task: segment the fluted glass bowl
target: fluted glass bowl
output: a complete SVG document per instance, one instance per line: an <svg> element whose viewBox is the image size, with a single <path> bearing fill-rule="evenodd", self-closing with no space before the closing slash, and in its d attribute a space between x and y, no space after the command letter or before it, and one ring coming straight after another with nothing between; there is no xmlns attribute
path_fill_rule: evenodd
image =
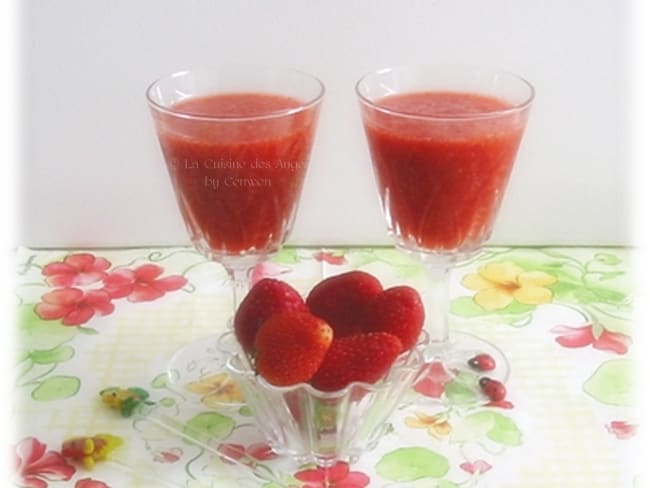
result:
<svg viewBox="0 0 650 488"><path fill-rule="evenodd" d="M220 348L228 354L227 369L239 385L260 429L276 453L290 456L299 463L314 461L321 466L329 466L340 460L354 462L362 453L374 448L387 429L386 422L397 406L408 388L414 384L425 367L425 349L429 339L423 336L414 348L401 354L383 379L374 384L359 382L352 383L343 389L331 392L323 392L306 383L283 387L273 386L254 371L240 349L232 332L226 332L219 339Z"/></svg>

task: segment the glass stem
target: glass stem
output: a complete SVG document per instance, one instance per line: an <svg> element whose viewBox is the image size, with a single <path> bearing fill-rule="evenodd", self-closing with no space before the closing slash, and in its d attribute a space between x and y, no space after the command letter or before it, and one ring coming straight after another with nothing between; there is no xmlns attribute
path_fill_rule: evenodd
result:
<svg viewBox="0 0 650 488"><path fill-rule="evenodd" d="M429 304L429 325L427 331L429 332L431 342L443 344L449 341L449 293L451 268L448 266L427 265L432 287Z"/></svg>
<svg viewBox="0 0 650 488"><path fill-rule="evenodd" d="M230 279L233 297L233 316L240 304L251 288L251 276L253 268L250 265L240 266L235 265L231 266L225 265L226 270Z"/></svg>

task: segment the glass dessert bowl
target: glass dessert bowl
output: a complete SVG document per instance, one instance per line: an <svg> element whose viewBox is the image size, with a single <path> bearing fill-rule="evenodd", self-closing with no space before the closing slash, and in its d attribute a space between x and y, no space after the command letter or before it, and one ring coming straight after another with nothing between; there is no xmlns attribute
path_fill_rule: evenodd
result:
<svg viewBox="0 0 650 488"><path fill-rule="evenodd" d="M219 348L228 355L226 366L228 371L239 385L260 430L276 453L289 456L298 463L314 462L323 467L330 467L339 461L354 462L365 452L373 449L387 430L387 421L407 391L418 379L428 366L426 350L429 340L424 331L415 347L400 354L384 377L374 384L362 382L352 382L344 388L334 391L321 391L306 382L284 387L272 385L253 369L248 358L239 348L233 332L229 331L219 337Z"/></svg>

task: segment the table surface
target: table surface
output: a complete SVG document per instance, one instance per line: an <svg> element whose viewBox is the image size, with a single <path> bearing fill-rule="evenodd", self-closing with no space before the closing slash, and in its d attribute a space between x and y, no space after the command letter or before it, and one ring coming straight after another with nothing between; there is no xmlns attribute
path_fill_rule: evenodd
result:
<svg viewBox="0 0 650 488"><path fill-rule="evenodd" d="M327 473L310 465L300 466L269 451L246 405L227 404L232 390L224 387L223 379L190 365L177 378L183 388L174 387L165 373L168 360L179 346L224 329L233 310L225 271L187 247L93 250L37 250L22 248L17 251L16 361L12 405L15 465L14 482L17 486L94 488L163 487L207 488L218 487L468 487L529 488L540 487L640 487L637 464L639 413L635 408L633 307L630 271L631 250L617 248L491 247L452 272L450 313L452 330L472 333L494 343L507 355L511 369L506 402L487 406L457 385L445 384L434 374L424 378L406 397L390 419L390 428L377 447L352 465L339 464ZM269 262L255 268L254 279L269 276L285 280L305 295L321 277L360 268L377 275L385 287L401 284L413 285L426 297L429 284L420 265L391 248L286 248ZM90 469L76 459L61 456L63 442L71 438L92 438L102 433L120 437L124 443ZM99 393L109 388L138 388L140 403L121 412L103 402Z"/></svg>

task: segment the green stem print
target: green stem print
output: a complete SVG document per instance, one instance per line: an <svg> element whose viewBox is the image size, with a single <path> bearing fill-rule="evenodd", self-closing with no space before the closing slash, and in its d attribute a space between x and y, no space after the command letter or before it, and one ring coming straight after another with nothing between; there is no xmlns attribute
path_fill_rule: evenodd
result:
<svg viewBox="0 0 650 488"><path fill-rule="evenodd" d="M33 399L39 401L49 401L73 396L78 392L80 385L80 379L72 376L51 376L61 363L71 360L75 354L74 348L66 343L73 340L78 332L76 328L72 328L44 321L35 314L33 304L19 306L16 316L18 335L17 339L18 357L22 359L17 366L21 369L17 374L17 386L21 388L29 388Z"/></svg>

